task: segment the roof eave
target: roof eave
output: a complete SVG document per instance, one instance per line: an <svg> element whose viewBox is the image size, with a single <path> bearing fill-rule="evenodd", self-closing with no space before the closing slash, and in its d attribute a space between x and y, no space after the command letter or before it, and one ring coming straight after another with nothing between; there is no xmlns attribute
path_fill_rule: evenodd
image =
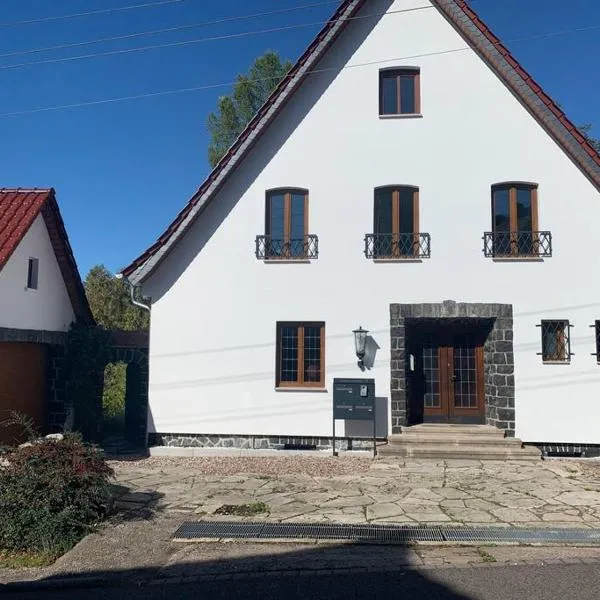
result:
<svg viewBox="0 0 600 600"><path fill-rule="evenodd" d="M205 182L182 211L160 239L140 257L122 271L132 284L140 285L164 258L175 244L184 230L194 221L210 199L222 185L236 165L246 154L263 131L278 113L303 80L312 66L319 61L323 54L345 27L349 20L360 8L366 0L346 0L337 10L309 47L282 81L276 88L230 149L215 167ZM176 222L175 231L170 231Z"/></svg>

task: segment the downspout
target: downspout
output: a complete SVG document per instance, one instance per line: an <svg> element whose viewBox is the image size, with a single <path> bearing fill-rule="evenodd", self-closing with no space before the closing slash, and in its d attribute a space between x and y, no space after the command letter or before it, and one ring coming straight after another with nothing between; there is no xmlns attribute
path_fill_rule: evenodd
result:
<svg viewBox="0 0 600 600"><path fill-rule="evenodd" d="M122 279L130 289L130 297L132 304L136 306L144 309L150 312L151 310L150 305L145 304L135 299L135 292L136 286L126 277L121 273L117 273L116 276L117 279Z"/></svg>

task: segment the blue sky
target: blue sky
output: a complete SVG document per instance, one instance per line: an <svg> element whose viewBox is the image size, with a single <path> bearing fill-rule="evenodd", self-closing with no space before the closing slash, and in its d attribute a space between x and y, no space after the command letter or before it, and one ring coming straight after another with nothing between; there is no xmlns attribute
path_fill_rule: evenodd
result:
<svg viewBox="0 0 600 600"><path fill-rule="evenodd" d="M155 240L208 174L206 117L226 88L16 116L4 116L17 111L233 81L238 72L245 72L255 57L272 48L284 57L297 58L320 27L316 25L262 35L73 61L8 68L12 64L200 38L266 28L323 21L334 11L335 3L291 13L72 49L0 58L0 187L55 187L82 276L97 262L115 271L127 264ZM314 3L320 0L182 0L172 4L57 21L1 28L0 54L120 35ZM508 44L511 51L577 123L595 122L594 134L600 138L600 29ZM501 39L508 40L538 34L600 25L600 2L585 0L507 0L473 0L473 8ZM5 0L0 15L0 23L145 3L153 0Z"/></svg>

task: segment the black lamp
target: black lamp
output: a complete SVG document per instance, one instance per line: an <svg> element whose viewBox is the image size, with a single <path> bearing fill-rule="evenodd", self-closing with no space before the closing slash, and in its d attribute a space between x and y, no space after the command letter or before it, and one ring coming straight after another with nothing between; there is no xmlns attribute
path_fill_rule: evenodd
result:
<svg viewBox="0 0 600 600"><path fill-rule="evenodd" d="M362 370L364 367L364 360L366 348L366 339L369 331L362 328L360 325L359 328L353 331L355 342L355 346L356 354L358 358L358 365Z"/></svg>

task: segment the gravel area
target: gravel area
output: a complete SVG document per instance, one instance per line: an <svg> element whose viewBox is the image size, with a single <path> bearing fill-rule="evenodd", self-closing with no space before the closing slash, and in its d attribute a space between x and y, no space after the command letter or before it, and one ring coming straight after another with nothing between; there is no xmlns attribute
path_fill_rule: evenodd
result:
<svg viewBox="0 0 600 600"><path fill-rule="evenodd" d="M322 477L352 475L368 472L372 464L372 459L365 457L345 457L341 459L329 456L325 457L306 457L298 455L293 455L285 457L154 457L127 461L117 460L109 461L110 466L118 473L124 473L130 470L154 472L180 470L192 475L196 474L219 475L249 474L278 476L289 475L304 475Z"/></svg>

